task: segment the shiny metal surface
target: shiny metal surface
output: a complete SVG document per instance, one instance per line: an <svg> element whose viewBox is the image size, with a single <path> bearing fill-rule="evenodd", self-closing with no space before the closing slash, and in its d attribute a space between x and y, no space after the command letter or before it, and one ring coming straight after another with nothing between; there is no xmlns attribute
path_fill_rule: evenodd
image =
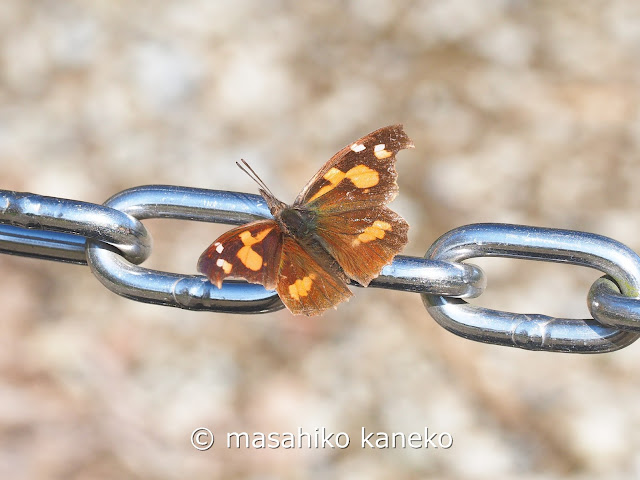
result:
<svg viewBox="0 0 640 480"><path fill-rule="evenodd" d="M104 285L115 293L137 301L194 310L241 313L261 313L282 309L283 305L275 292L265 290L261 285L252 285L245 282L225 282L222 289L218 289L207 281L204 276L176 274L154 270L132 264L115 251L98 242L88 241L87 258L92 272ZM238 224L271 216L261 196L255 195L181 187L155 185L132 188L119 193L105 202L105 206L119 210L139 219L168 218Z"/></svg>
<svg viewBox="0 0 640 480"><path fill-rule="evenodd" d="M478 224L461 227L445 234L430 248L424 259L398 255L370 285L374 287L421 293L427 310L442 326L456 334L473 340L534 350L592 353L612 351L632 343L640 334L640 257L627 247L607 237L575 231L501 224ZM159 185L132 188L116 194L102 205L24 193L0 190L0 252L81 264L88 263L96 277L115 293L138 301L195 310L241 313L262 313L284 308L276 293L242 281L225 281L222 289L217 289L202 276L159 271L137 266L151 254L151 239L140 220L160 218L240 224L271 215L262 197L250 194ZM606 274L595 282L588 293L588 305L593 318L583 319L556 318L544 315L502 312L468 304L462 299L476 297L484 291L486 280L482 269L462 261L480 256L495 256L574 264L596 269Z"/></svg>
<svg viewBox="0 0 640 480"><path fill-rule="evenodd" d="M0 252L4 253L77 264L87 264L85 251L86 239L81 236L63 233L17 227L0 223Z"/></svg>
<svg viewBox="0 0 640 480"><path fill-rule="evenodd" d="M148 185L131 188L118 193L107 200L104 205L126 213L140 220L151 218L170 218L228 224L241 224L261 218L271 218L270 212L263 198L259 195L234 192L164 185Z"/></svg>
<svg viewBox="0 0 640 480"><path fill-rule="evenodd" d="M136 219L120 211L86 202L12 191L0 190L0 223L26 229L35 229L74 235L106 242L117 247L127 259L136 264L145 260L151 252L151 239L143 225ZM62 237L53 235L44 241L45 236L32 236L27 232L21 232L15 229L2 229L0 232L3 236L4 250L22 254L32 253L35 257L58 259L62 261L78 260L76 240L69 237ZM9 244L11 239L17 244L27 245L21 249L9 250ZM59 252L60 258L56 256Z"/></svg>
<svg viewBox="0 0 640 480"><path fill-rule="evenodd" d="M485 288L486 280L483 271L477 266L459 263L454 263L397 255L391 264L384 267L380 275L371 282L370 286L374 287L422 293L431 293L462 298L473 298L479 296Z"/></svg>
<svg viewBox="0 0 640 480"><path fill-rule="evenodd" d="M279 310L285 308L275 292L266 290L260 285L249 284L245 282L225 282L222 289L218 289L203 276L174 274L136 266L125 259L116 251L110 251L98 243L90 242L88 257L91 270L105 286L118 295L141 302L177 307L190 310L202 310L232 313L262 313Z"/></svg>
<svg viewBox="0 0 640 480"><path fill-rule="evenodd" d="M637 330L640 323L640 299L621 294L617 285L611 278L604 276L595 281L590 289L588 297L588 304L591 314L602 324L617 326L623 326L628 329Z"/></svg>
<svg viewBox="0 0 640 480"><path fill-rule="evenodd" d="M470 258L485 256L495 256L568 263L594 268L608 274L615 282L624 296L637 298L640 290L640 257L627 247L609 238L583 232L503 224L476 224L458 228L445 234L432 245L425 257L450 262L461 262ZM608 323L624 329L603 325L593 319L574 319L556 318L543 315L529 315L498 311L471 305L462 300L423 293L422 297L429 313L445 328L460 336L478 341L528 349L582 353L591 353L611 351L624 347L637 339L639 334L629 330L640 330L639 325L633 317L607 317ZM605 297L603 287L597 287L594 296L598 304L594 311L607 312L603 306L612 297Z"/></svg>

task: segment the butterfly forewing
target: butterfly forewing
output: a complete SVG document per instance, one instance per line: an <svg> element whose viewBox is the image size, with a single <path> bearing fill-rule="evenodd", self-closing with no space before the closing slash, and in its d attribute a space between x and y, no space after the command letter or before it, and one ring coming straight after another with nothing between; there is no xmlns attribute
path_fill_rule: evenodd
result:
<svg viewBox="0 0 640 480"><path fill-rule="evenodd" d="M393 258L397 254L403 249L407 242L408 224L403 218L388 208L384 207L375 207L368 209L344 211L339 214L318 216L317 233L323 240L324 246L337 261L343 270L348 276L362 285L367 286Z"/></svg>
<svg viewBox="0 0 640 480"><path fill-rule="evenodd" d="M285 306L294 314L316 315L348 299L352 294L346 285L343 275L328 270L334 270L325 265L321 265L297 242L293 238L284 236L277 283L277 291Z"/></svg>
<svg viewBox="0 0 640 480"><path fill-rule="evenodd" d="M382 128L360 139L339 151L310 181L297 198L295 204L307 204L309 208L324 214L383 205L395 198L398 188L396 181L395 156L399 150L413 147L413 143L405 133L401 124Z"/></svg>
<svg viewBox="0 0 640 480"><path fill-rule="evenodd" d="M206 275L212 283L221 288L223 280L228 277L238 277L243 278L252 283L262 284L268 289L274 289L276 285L277 270L282 246L282 233L277 223L273 220L260 220L233 229L220 236L201 256L198 262L198 271Z"/></svg>

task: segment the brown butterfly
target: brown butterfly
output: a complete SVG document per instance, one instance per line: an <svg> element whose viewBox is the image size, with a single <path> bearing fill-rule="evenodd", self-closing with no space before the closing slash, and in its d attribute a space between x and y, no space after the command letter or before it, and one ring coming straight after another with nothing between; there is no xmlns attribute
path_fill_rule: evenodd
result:
<svg viewBox="0 0 640 480"><path fill-rule="evenodd" d="M385 206L397 195L395 156L398 150L415 147L400 124L376 130L336 153L308 183L291 206L279 201L245 161L239 166L260 185L259 191L270 209L273 219L256 221L233 229L220 236L201 256L198 262L198 270L220 289L226 277L240 277L269 289L276 289L285 306L294 314L315 315L348 299L353 293L346 287L351 279L366 287L407 243L408 224L403 218Z"/></svg>

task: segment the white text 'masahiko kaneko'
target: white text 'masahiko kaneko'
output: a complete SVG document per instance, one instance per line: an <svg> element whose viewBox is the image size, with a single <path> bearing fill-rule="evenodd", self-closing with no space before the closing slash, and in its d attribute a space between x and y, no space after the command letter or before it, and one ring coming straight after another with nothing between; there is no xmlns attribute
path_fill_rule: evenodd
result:
<svg viewBox="0 0 640 480"><path fill-rule="evenodd" d="M325 427L317 428L312 431L306 431L300 426L296 432L271 432L267 433L259 432L227 432L226 444L227 448L239 449L243 448L264 449L297 449L301 448L312 449L344 449L350 447L352 443L350 436L345 432L330 432ZM430 449L450 449L453 444L453 436L447 432L430 432L428 427L424 427L424 431L407 433L401 432L369 432L362 426L359 442L359 446L364 449Z"/></svg>

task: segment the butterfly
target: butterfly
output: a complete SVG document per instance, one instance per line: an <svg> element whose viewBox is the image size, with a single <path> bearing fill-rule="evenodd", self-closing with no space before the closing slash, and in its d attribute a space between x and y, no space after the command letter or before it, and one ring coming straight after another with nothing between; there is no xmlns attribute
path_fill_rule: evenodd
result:
<svg viewBox="0 0 640 480"><path fill-rule="evenodd" d="M259 184L259 192L268 205L273 219L258 220L235 228L223 234L204 251L198 262L198 270L220 289L226 277L241 277L251 283L258 283L270 290L276 289L283 303L293 314L316 315L348 299L353 295L347 286L352 280L366 287L406 244L409 225L402 217L386 206L398 193L395 159L398 150L415 147L400 125L393 125L376 130L345 147L333 156L307 184L291 206L279 201L246 162L236 164Z"/></svg>

